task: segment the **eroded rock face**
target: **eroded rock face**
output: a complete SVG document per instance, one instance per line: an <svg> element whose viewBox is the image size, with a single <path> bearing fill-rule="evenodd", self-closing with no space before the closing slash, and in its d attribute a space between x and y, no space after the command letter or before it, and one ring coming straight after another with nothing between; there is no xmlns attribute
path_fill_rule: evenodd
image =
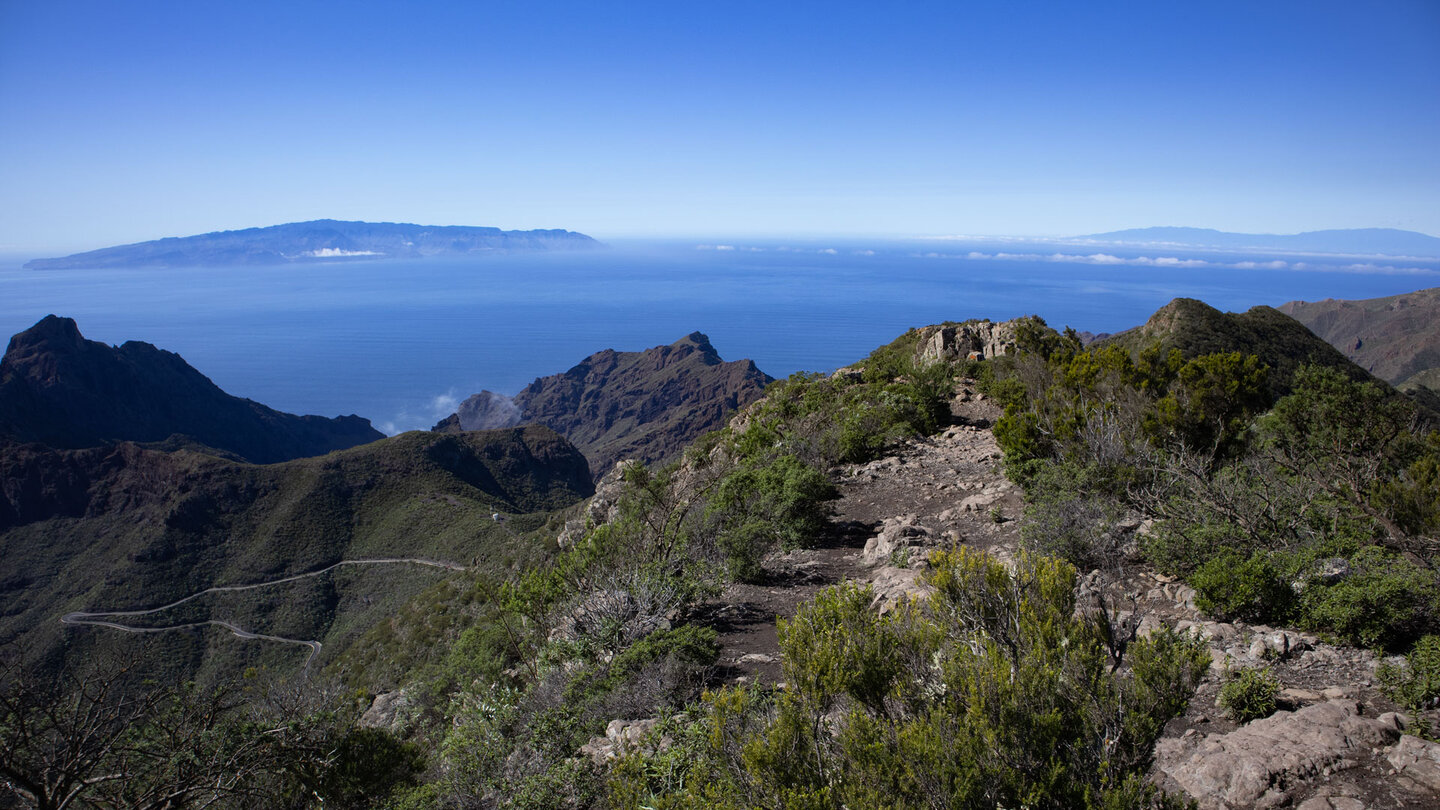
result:
<svg viewBox="0 0 1440 810"><path fill-rule="evenodd" d="M486 390L465 399L458 408L455 417L463 430L485 430L509 427L520 424L523 419L522 411L513 398Z"/></svg>
<svg viewBox="0 0 1440 810"><path fill-rule="evenodd" d="M1389 723L1363 716L1357 701L1340 699L1307 706L1294 712L1282 711L1225 734L1196 735L1161 740L1156 749L1157 767L1208 810L1281 807L1291 804L1301 790L1332 774L1368 764L1400 740L1401 732L1393 719Z"/></svg>
<svg viewBox="0 0 1440 810"><path fill-rule="evenodd" d="M533 423L544 424L565 436L587 456L596 479L610 470L620 458L632 458L651 465L672 458L698 436L722 427L730 414L759 398L772 379L748 360L723 362L705 335L695 332L670 345L654 347L640 352L599 351L564 373L538 378L513 398L486 391L466 399L455 413L435 426L436 431L451 432Z"/></svg>
<svg viewBox="0 0 1440 810"><path fill-rule="evenodd" d="M619 503L624 491L624 477L627 469L636 463L632 460L621 460L596 484L594 496L587 502L582 516L568 521L556 539L560 548L570 548L584 538L588 532L598 527L614 521L619 516Z"/></svg>
<svg viewBox="0 0 1440 810"><path fill-rule="evenodd" d="M1016 349L1014 321L995 322L981 320L955 325L935 325L921 328L917 359L923 364L968 359L985 359L1011 353Z"/></svg>

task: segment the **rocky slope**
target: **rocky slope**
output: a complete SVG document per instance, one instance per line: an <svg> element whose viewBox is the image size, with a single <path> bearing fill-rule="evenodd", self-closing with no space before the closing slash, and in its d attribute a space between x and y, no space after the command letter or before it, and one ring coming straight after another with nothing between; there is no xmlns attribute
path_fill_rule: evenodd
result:
<svg viewBox="0 0 1440 810"><path fill-rule="evenodd" d="M170 442L172 446L198 445L256 463L268 463L322 454L384 438L367 420L354 415L332 418L290 415L226 393L177 355L135 340L116 347L83 338L75 321L51 315L12 338L0 366L0 436L16 442L34 442L57 448L93 447L116 441Z"/></svg>
<svg viewBox="0 0 1440 810"><path fill-rule="evenodd" d="M497 428L526 423L544 424L565 436L585 454L597 479L621 459L634 458L650 464L671 458L696 437L723 426L727 415L758 398L771 379L749 360L723 361L706 336L696 331L672 344L635 352L602 351L592 355L566 372L537 379L512 398L485 390L463 401L457 412L435 426L441 432Z"/></svg>
<svg viewBox="0 0 1440 810"><path fill-rule="evenodd" d="M36 259L25 264L26 269L51 270L82 268L172 267L280 264L302 262L389 258L416 258L508 251L591 249L600 244L587 235L564 230L504 231L494 227L426 226L411 224L318 220L264 227L169 238L90 251L61 258Z"/></svg>
<svg viewBox="0 0 1440 810"><path fill-rule="evenodd" d="M1409 721L1380 693L1374 673L1379 660L1373 652L1329 644L1314 636L1271 627L1211 622L1194 608L1194 592L1141 565L1119 581L1107 581L1096 571L1081 581L1082 594L1103 592L1112 605L1126 605L1143 633L1165 625L1201 635L1209 644L1214 664L1186 714L1172 722L1157 746L1152 779L1195 800L1205 809L1293 806L1314 810L1433 806L1440 798L1440 746L1402 733ZM884 602L918 591L915 581L929 550L957 543L984 548L1003 559L1016 553L1023 505L1018 489L997 469L998 450L981 414L999 412L962 384L955 409L973 416L938 436L908 444L889 457L845 471L838 511L842 519L859 519L865 530L857 535L866 545L846 551L853 567L843 576L872 584ZM1229 721L1215 702L1227 667L1270 665L1281 682L1284 711L1240 727ZM1139 520L1127 525L1133 533L1146 531Z"/></svg>
<svg viewBox="0 0 1440 810"><path fill-rule="evenodd" d="M1440 288L1430 288L1407 294L1362 300L1327 299L1319 302L1291 301L1280 306L1278 310L1299 321L1358 365L1394 385L1400 386L1408 381L1436 390L1440 373Z"/></svg>

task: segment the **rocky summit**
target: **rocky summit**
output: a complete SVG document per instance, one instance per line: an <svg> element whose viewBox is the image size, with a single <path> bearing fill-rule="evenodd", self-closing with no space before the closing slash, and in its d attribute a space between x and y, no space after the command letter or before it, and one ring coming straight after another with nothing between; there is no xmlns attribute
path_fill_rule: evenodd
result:
<svg viewBox="0 0 1440 810"><path fill-rule="evenodd" d="M485 390L465 400L454 413L433 428L443 432L499 428L528 423L544 424L570 439L586 456L597 479L621 459L632 458L649 464L669 459L700 435L723 426L728 415L758 398L772 380L749 360L723 361L704 333L694 332L669 345L636 352L601 351L592 355L564 373L538 378L512 398Z"/></svg>

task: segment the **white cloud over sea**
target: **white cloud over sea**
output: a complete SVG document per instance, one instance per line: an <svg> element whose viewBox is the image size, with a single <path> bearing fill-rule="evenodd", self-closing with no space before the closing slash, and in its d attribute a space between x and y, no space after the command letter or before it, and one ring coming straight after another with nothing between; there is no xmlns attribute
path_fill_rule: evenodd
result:
<svg viewBox="0 0 1440 810"><path fill-rule="evenodd" d="M1011 261L1063 263L1121 267L1151 267L1173 269L1196 269L1207 268L1270 271L1300 271L1390 275L1440 276L1440 269L1375 262L1359 262L1339 263L1340 256L1327 261L1323 256L1309 256L1311 260L1283 259L1264 260L1246 259L1231 261L1170 255L1121 256L1109 253L1021 252L971 250L963 253L933 251L906 254L911 258L981 261ZM696 250L731 252L774 252L827 255L877 256L877 251L870 249L847 249L782 246L765 247L721 244L702 244L694 246Z"/></svg>
<svg viewBox="0 0 1440 810"><path fill-rule="evenodd" d="M1023 253L970 251L964 254L930 252L916 255L923 258L975 260L1048 262L1114 266L1144 266L1168 268L1210 268L1283 271L1287 270L1395 275L1440 275L1440 269L1372 263L1318 264L1313 262L1276 260L1228 262L1170 256L1144 256L1124 257L1106 253L1080 254L1058 253Z"/></svg>
<svg viewBox="0 0 1440 810"><path fill-rule="evenodd" d="M390 419L373 423L376 429L387 435L393 435L410 430L426 430L457 411L461 399L452 389L444 393L437 394L418 404L408 404Z"/></svg>

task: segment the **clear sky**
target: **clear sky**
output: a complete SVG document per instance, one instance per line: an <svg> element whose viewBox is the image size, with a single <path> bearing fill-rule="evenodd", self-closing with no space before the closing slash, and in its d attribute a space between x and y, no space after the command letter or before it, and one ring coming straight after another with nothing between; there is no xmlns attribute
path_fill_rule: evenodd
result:
<svg viewBox="0 0 1440 810"><path fill-rule="evenodd" d="M778 2L267 2L0 0L0 250L66 252L146 239L317 218L575 229L600 237L695 235L1075 234L1152 225L1185 225L1267 233L1345 227L1399 227L1440 235L1440 2L1263 2L879 2L866 4Z"/></svg>

